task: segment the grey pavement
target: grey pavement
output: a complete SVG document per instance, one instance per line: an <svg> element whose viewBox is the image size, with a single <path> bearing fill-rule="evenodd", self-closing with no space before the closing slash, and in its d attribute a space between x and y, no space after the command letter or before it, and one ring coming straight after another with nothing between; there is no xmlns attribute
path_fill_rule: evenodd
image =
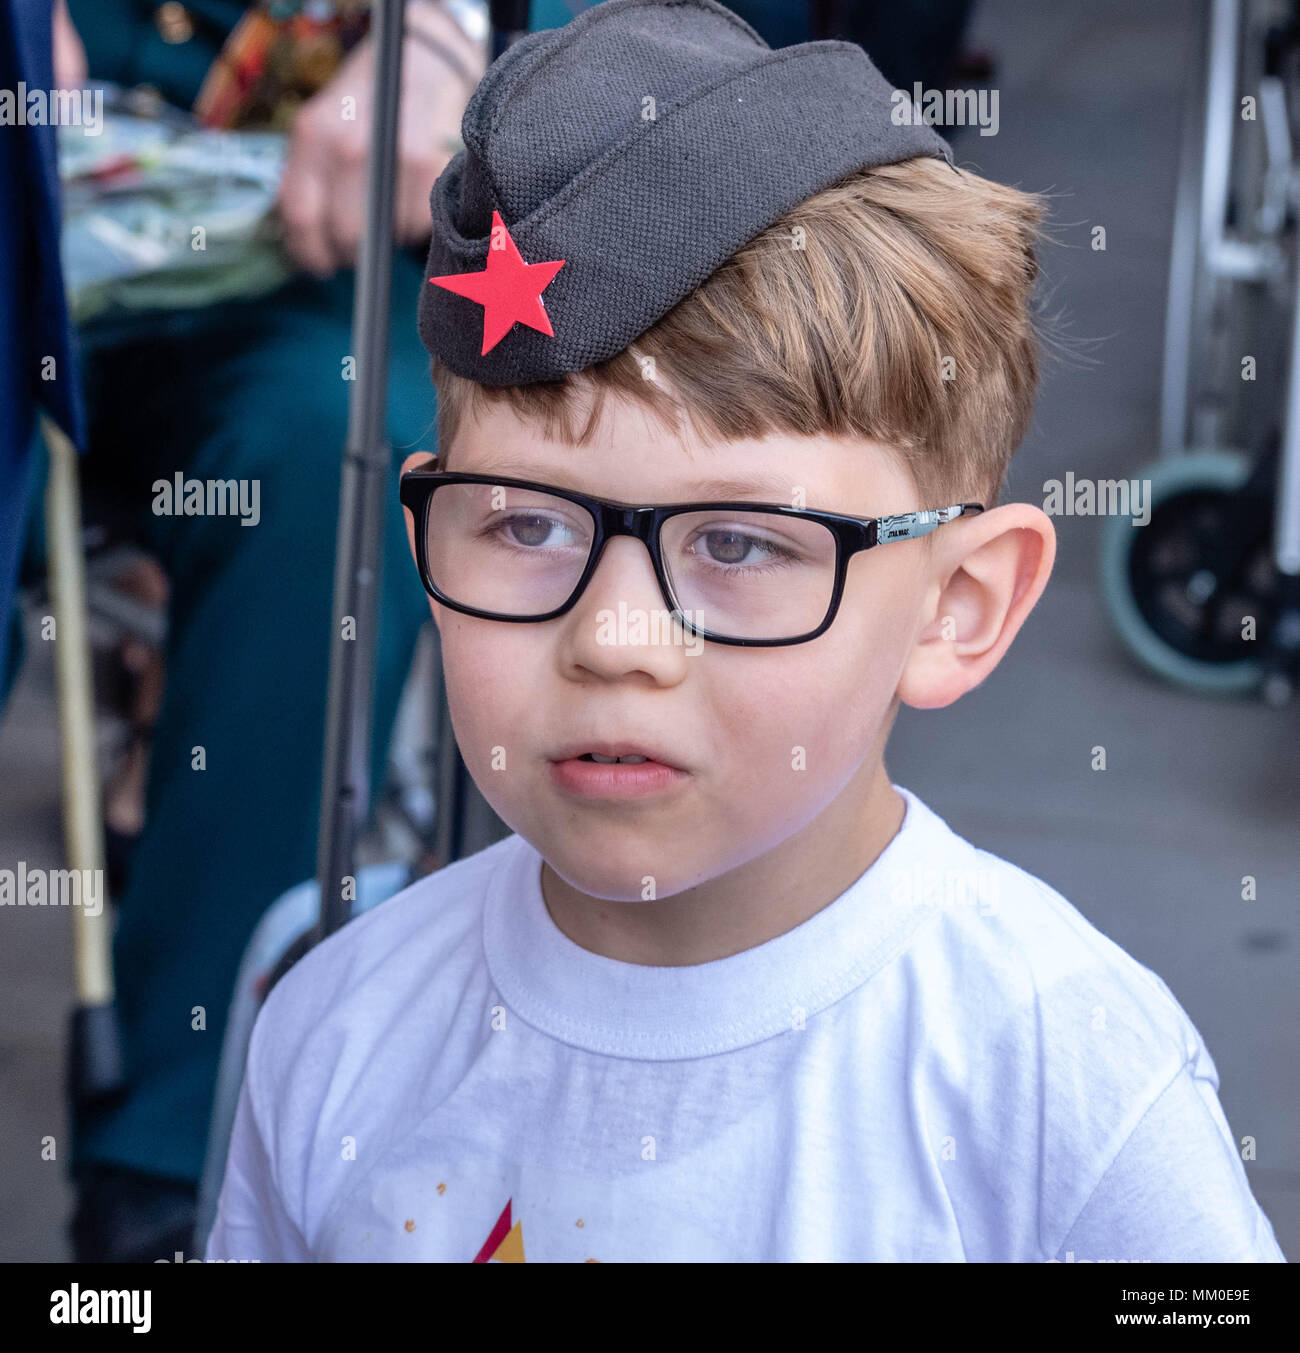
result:
<svg viewBox="0 0 1300 1353"><path fill-rule="evenodd" d="M1047 880L1105 933L1165 979L1204 1036L1220 1073L1220 1097L1236 1138L1254 1137L1257 1155L1246 1171L1288 1257L1300 1254L1300 1084L1295 1069L1300 1007L1296 914L1300 852L1299 709L1203 698L1162 683L1134 666L1110 630L1096 588L1098 520L1060 517L1058 563L1048 590L998 671L948 710L901 713L886 759L892 776L922 796L964 836ZM1183 0L990 1L979 5L970 41L996 55L1001 127L996 137L965 136L956 143L959 164L1021 188L1052 191L1056 245L1041 256L1054 307L1066 310L1072 335L1091 342L1088 362L1048 365L1031 435L1016 457L1006 498L1042 503L1042 481L1065 474L1106 478L1134 474L1155 457L1164 304L1180 113L1194 6ZM62 1226L71 1200L60 1163L41 1163L39 1138L52 1133L66 1152L62 1059L72 990L67 915L14 911L5 917L0 953L0 1123L12 1153L0 1178L0 1259L58 1259L68 1254ZM48 649L32 632L29 661L0 732L0 859L60 864L57 753ZM1106 225L1109 248L1100 254L1087 246L1092 225ZM1258 879L1257 901L1240 900L1242 876ZM1090 768L1096 745L1107 748L1107 770Z"/></svg>

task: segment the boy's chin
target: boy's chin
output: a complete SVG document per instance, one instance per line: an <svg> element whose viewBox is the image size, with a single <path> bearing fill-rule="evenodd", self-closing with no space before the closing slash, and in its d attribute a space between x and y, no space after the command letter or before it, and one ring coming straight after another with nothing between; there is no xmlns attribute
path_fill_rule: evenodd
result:
<svg viewBox="0 0 1300 1353"><path fill-rule="evenodd" d="M669 897L704 880L690 870L690 862L672 853L671 848L658 842L638 845L615 827L607 839L598 839L590 833L584 834L581 840L564 837L562 833L533 843L545 859L550 869L574 889L591 898L617 903L635 904Z"/></svg>

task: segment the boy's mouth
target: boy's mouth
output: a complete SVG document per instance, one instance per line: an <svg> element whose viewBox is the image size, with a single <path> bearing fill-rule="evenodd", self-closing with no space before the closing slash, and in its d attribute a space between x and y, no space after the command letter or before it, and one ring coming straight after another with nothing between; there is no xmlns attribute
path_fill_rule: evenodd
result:
<svg viewBox="0 0 1300 1353"><path fill-rule="evenodd" d="M676 764L666 753L643 743L614 743L598 740L591 742L569 744L550 759L556 764L575 760L589 764L614 765L638 765L654 763L676 770L684 769Z"/></svg>
<svg viewBox="0 0 1300 1353"><path fill-rule="evenodd" d="M691 777L685 770L672 764L665 755L645 745L602 743L594 747L589 744L572 744L553 758L549 770L551 780L558 788L575 797L596 800L640 799L661 794L688 783Z"/></svg>

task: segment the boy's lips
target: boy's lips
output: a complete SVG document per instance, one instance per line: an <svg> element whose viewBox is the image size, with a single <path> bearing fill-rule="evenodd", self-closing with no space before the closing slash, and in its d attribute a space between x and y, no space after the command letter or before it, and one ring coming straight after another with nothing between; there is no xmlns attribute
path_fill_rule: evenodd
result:
<svg viewBox="0 0 1300 1353"><path fill-rule="evenodd" d="M596 800L633 800L655 797L685 785L690 781L691 775L668 759L668 754L645 742L633 741L619 742L595 740L567 745L550 763L547 772L552 784L565 793L579 799ZM605 757L637 756L646 759L632 762L600 762L582 759L585 753L595 753Z"/></svg>
<svg viewBox="0 0 1300 1353"><path fill-rule="evenodd" d="M607 757L642 756L649 762L654 762L676 770L684 770L673 756L646 741L632 739L615 741L599 739L571 742L550 758L555 764L578 759L589 753Z"/></svg>

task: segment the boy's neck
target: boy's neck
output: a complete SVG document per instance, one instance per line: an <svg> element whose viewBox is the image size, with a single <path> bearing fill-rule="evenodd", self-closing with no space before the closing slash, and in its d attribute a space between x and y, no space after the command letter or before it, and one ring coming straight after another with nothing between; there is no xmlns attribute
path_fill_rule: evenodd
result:
<svg viewBox="0 0 1300 1353"><path fill-rule="evenodd" d="M901 828L907 805L894 788L881 758L873 758L817 818L770 850L739 867L671 897L647 902L613 902L589 896L572 887L545 863L541 871L542 889L548 912L561 932L584 949L619 961L650 966L698 965L747 950L794 929L843 894L873 863Z"/></svg>

